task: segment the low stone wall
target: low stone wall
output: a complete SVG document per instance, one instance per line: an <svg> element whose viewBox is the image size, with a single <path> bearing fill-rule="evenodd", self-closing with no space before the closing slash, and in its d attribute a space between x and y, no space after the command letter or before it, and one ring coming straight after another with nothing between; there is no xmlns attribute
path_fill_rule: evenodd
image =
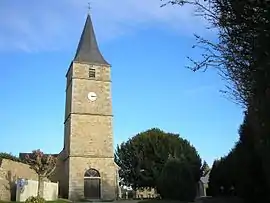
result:
<svg viewBox="0 0 270 203"><path fill-rule="evenodd" d="M26 181L24 181L24 185L23 186L17 185L16 200L16 202L24 202L28 197L32 196L36 196L38 191L38 181L28 180ZM57 198L58 200L58 183L48 182L43 182L43 198L47 201L55 201Z"/></svg>
<svg viewBox="0 0 270 203"><path fill-rule="evenodd" d="M21 178L33 180L37 180L38 179L37 175L34 170L30 169L29 165L22 163L13 161L6 159L0 159L0 200L8 201L17 199L16 198L16 187L15 182L17 178Z"/></svg>

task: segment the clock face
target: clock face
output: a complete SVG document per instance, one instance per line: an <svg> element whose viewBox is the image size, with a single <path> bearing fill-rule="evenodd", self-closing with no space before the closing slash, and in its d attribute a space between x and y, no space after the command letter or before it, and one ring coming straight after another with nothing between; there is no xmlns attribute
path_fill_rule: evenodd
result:
<svg viewBox="0 0 270 203"><path fill-rule="evenodd" d="M89 92L88 95L88 99L91 101L95 101L97 98L97 96L95 92Z"/></svg>

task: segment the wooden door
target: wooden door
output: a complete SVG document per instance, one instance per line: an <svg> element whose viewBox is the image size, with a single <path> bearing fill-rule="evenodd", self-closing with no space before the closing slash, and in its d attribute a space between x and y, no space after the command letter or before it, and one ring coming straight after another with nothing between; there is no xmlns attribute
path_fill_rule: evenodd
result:
<svg viewBox="0 0 270 203"><path fill-rule="evenodd" d="M100 178L85 178L84 181L84 195L86 199L100 199Z"/></svg>

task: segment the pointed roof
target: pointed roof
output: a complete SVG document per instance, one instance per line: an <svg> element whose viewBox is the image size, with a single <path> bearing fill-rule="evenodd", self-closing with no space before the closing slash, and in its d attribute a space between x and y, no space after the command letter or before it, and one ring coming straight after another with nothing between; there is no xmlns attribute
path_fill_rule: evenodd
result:
<svg viewBox="0 0 270 203"><path fill-rule="evenodd" d="M74 62L91 63L99 64L104 65L109 65L109 64L103 57L98 47L97 41L95 35L91 18L89 14L88 14L84 27L79 43L76 53L75 57L74 58Z"/></svg>

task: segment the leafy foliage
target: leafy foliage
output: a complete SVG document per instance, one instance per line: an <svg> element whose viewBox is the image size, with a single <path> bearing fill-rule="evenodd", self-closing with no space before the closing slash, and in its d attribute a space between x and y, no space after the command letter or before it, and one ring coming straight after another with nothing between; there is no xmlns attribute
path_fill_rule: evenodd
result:
<svg viewBox="0 0 270 203"><path fill-rule="evenodd" d="M26 162L31 166L31 169L35 170L36 173L40 176L44 177L48 177L54 170L56 166L56 158L50 155L46 155L41 151L39 149L37 150L33 150L31 154L27 154L25 158Z"/></svg>
<svg viewBox="0 0 270 203"><path fill-rule="evenodd" d="M50 155L46 155L38 149L39 150L33 150L31 154L27 154L25 158L26 164L27 162L30 166L30 168L34 170L37 174L39 179L38 180L38 196L41 197L43 196L43 187L42 189L43 182L45 177L49 177L54 171L56 167L56 158Z"/></svg>
<svg viewBox="0 0 270 203"><path fill-rule="evenodd" d="M176 157L184 157L190 165L190 170L191 170L195 180L199 180L201 173L200 169L201 165L201 160L195 148L186 140L182 139L179 135L165 132L156 128L154 128L140 133L118 146L115 153L115 161L121 168L119 172L122 179L125 184L134 188L145 187L156 187L158 178L170 154Z"/></svg>
<svg viewBox="0 0 270 203"><path fill-rule="evenodd" d="M1 159L6 159L18 162L23 162L23 160L22 160L18 157L15 156L10 153L2 153L4 152L0 153L0 159L3 158Z"/></svg>
<svg viewBox="0 0 270 203"><path fill-rule="evenodd" d="M244 121L239 130L240 140L236 143L235 147L231 150L229 154L219 160L214 162L210 175L210 179L209 188L212 196L225 195L229 196L236 195L245 199L249 202L256 202L259 195L263 199L268 199L268 193L267 184L263 170L262 166L262 161L259 155L256 150L256 138L253 134L248 115L246 115ZM223 191L220 190L221 187L225 187ZM232 188L234 189L232 192Z"/></svg>
<svg viewBox="0 0 270 203"><path fill-rule="evenodd" d="M189 68L194 71L203 70L210 68L214 68L218 70L220 76L227 81L228 81L227 90L222 92L228 93L231 98L247 107L253 95L255 80L262 76L258 70L259 66L256 65L258 57L265 59L259 60L267 65L268 61L265 57L268 53L267 49L262 50L262 44L266 49L267 45L262 40L268 41L268 32L267 28L269 5L256 1L244 1L222 0L207 0L203 1L197 0L169 0L171 1L162 0L167 2L164 5L170 4L183 5L189 4L194 6L196 10L196 15L205 18L209 25L209 29L215 29L217 32L217 42L208 40L195 34L197 44L192 48L197 48L203 50L202 60L198 61L188 58L194 63ZM256 51L259 55L255 55ZM264 53L260 51L267 51Z"/></svg>
<svg viewBox="0 0 270 203"><path fill-rule="evenodd" d="M207 0L203 1L195 0L172 0L167 3L182 5L189 4L194 5L200 15L205 18L213 28L217 29L217 34L218 42L214 43L199 36L196 36L198 43L197 47L202 48L204 52L202 61L194 61L194 66L190 67L193 71L204 70L210 67L216 68L221 76L228 82L227 88L230 95L237 103L242 104L246 111L245 119L240 131L240 137L239 141L227 156L220 159L213 167L210 178L211 193L227 195L232 193L230 188L234 188L236 195L243 197L248 201L255 202L256 198L260 197L261 201L270 202L270 196L266 191L270 191L270 104L270 70L269 66L270 62L270 23L270 4L265 1L245 1L223 0ZM223 187L225 189L220 191L219 187Z"/></svg>
<svg viewBox="0 0 270 203"><path fill-rule="evenodd" d="M28 198L27 198L25 202L26 203L46 203L45 199L41 197L37 196L37 197L32 196Z"/></svg>
<svg viewBox="0 0 270 203"><path fill-rule="evenodd" d="M188 201L193 201L196 195L197 182L194 178L188 162L183 158L179 159L180 158L169 158L166 163L161 173L158 183L158 190L162 198L167 199L175 200Z"/></svg>

